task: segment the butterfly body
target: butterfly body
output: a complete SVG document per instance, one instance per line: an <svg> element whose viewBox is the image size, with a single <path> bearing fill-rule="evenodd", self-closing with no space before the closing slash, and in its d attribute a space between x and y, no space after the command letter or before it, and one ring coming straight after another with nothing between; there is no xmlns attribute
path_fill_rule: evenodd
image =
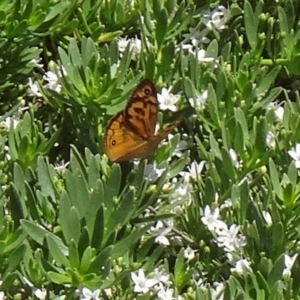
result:
<svg viewBox="0 0 300 300"><path fill-rule="evenodd" d="M174 121L172 124L161 130L155 135L155 128L157 120L158 108L157 94L154 84L148 79L144 79L136 88L133 93L124 110L116 114L110 121L106 129L104 137L104 151L111 161L119 162L129 160L135 158L142 158L153 154L162 140L166 138L169 133L181 122L181 118Z"/></svg>

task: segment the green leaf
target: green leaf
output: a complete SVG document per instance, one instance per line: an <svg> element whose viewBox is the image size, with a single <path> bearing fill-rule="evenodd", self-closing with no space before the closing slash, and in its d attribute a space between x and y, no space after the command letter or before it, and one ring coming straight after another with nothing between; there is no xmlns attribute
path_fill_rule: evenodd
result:
<svg viewBox="0 0 300 300"><path fill-rule="evenodd" d="M264 76L262 81L260 83L255 90L257 96L260 96L261 93L265 93L269 90L270 86L274 84L275 80L277 77L281 69L281 66L276 66L265 76Z"/></svg>
<svg viewBox="0 0 300 300"><path fill-rule="evenodd" d="M249 204L250 199L249 198L249 186L247 181L245 179L239 189L239 193L240 197L239 201L240 205L240 215L241 223L243 224L246 220L247 212ZM232 189L233 191L233 188Z"/></svg>
<svg viewBox="0 0 300 300"><path fill-rule="evenodd" d="M231 158L228 151L224 148L221 149L222 157L223 169L224 171L227 175L229 179L233 182L237 181L236 180L236 172L233 165Z"/></svg>
<svg viewBox="0 0 300 300"><path fill-rule="evenodd" d="M283 225L282 222L274 222L272 227L272 237L273 249L281 249L281 247L285 242L285 230Z"/></svg>
<svg viewBox="0 0 300 300"><path fill-rule="evenodd" d="M17 280L18 276L18 271L14 272L7 273L5 276L3 273L3 280L1 284L1 291L5 291L9 292L14 284L15 280Z"/></svg>
<svg viewBox="0 0 300 300"><path fill-rule="evenodd" d="M49 232L43 228L39 225L35 224L33 221L25 220L21 220L20 222L22 227L27 234L34 240L39 244L42 246L44 245L43 242L46 235L51 235L53 239L65 255L69 254L68 253L68 249L63 243L59 237Z"/></svg>
<svg viewBox="0 0 300 300"><path fill-rule="evenodd" d="M181 249L177 256L174 269L174 284L177 289L180 290L183 286L185 280L186 270L186 266L184 256L184 249Z"/></svg>
<svg viewBox="0 0 300 300"><path fill-rule="evenodd" d="M208 104L210 115L213 120L213 121L216 126L220 126L220 122L219 109L219 103L214 89L212 84L209 84L208 87Z"/></svg>
<svg viewBox="0 0 300 300"><path fill-rule="evenodd" d="M284 9L280 6L278 6L278 14L279 20L280 32L284 34L290 34L290 31L286 14Z"/></svg>
<svg viewBox="0 0 300 300"><path fill-rule="evenodd" d="M146 257L146 261L143 266L143 270L151 272L153 270L153 266L159 261L164 250L164 246L163 245L159 245L156 247L154 247L154 250L147 254L149 255ZM152 242L153 244L153 239ZM149 249L148 250L149 252Z"/></svg>
<svg viewBox="0 0 300 300"><path fill-rule="evenodd" d="M78 243L80 236L80 231L81 233L80 226L80 220L79 213L76 207L72 206L67 216L65 216L68 220L68 232L67 236L71 239L74 239L76 243ZM68 244L70 240L67 240L67 242Z"/></svg>
<svg viewBox="0 0 300 300"><path fill-rule="evenodd" d="M44 21L45 22L47 22L52 19L63 13L67 8L69 4L66 2L61 2L57 4L51 7L50 6L50 11L46 17Z"/></svg>
<svg viewBox="0 0 300 300"><path fill-rule="evenodd" d="M64 250L63 252L61 248L57 243L57 238L55 239L54 240L53 235L47 234L45 235L49 251L54 259L58 265L62 265L66 267L70 267L70 263L66 256L65 255Z"/></svg>
<svg viewBox="0 0 300 300"><path fill-rule="evenodd" d="M141 237L143 235L148 231L151 226L152 225L149 225L142 228L134 228L129 235L121 240L116 242L112 251L111 255L111 259L115 259L122 256L132 248L133 248L135 244Z"/></svg>
<svg viewBox="0 0 300 300"><path fill-rule="evenodd" d="M103 241L104 229L104 208L102 204L99 209L96 212L96 216L93 228L91 229L93 230L92 233L91 244L95 249L99 249Z"/></svg>
<svg viewBox="0 0 300 300"><path fill-rule="evenodd" d="M71 268L76 269L78 269L80 264L80 261L78 252L77 243L76 244L75 240L71 239L69 243L69 261Z"/></svg>
<svg viewBox="0 0 300 300"><path fill-rule="evenodd" d="M252 49L252 50L256 50L258 41L258 18L254 13L251 5L249 1L246 0L244 3L244 16L245 28L247 37L249 44Z"/></svg>
<svg viewBox="0 0 300 300"><path fill-rule="evenodd" d="M284 254L281 254L274 263L273 267L268 277L268 282L269 286L273 286L278 280L282 280L282 273L285 266L284 263Z"/></svg>
<svg viewBox="0 0 300 300"><path fill-rule="evenodd" d="M159 13L156 20L157 21L157 25L155 31L156 40L158 48L159 50L162 45L164 41L166 35L168 22L168 13L166 9L164 7Z"/></svg>
<svg viewBox="0 0 300 300"><path fill-rule="evenodd" d="M43 157L39 156L37 160L37 173L39 184L41 188L42 193L46 196L50 196L54 202L56 200L55 193L52 185L53 179L53 178L50 174L51 172L49 168L45 162L45 160Z"/></svg>
<svg viewBox="0 0 300 300"><path fill-rule="evenodd" d="M24 256L27 246L23 244L21 244L21 245L12 251L12 252L5 263L7 266L6 270L5 268L4 276L6 276L17 268L22 260Z"/></svg>
<svg viewBox="0 0 300 300"><path fill-rule="evenodd" d="M239 108L234 108L234 114L236 122L238 122L239 123L241 127L241 131L243 136L243 139L244 143L248 143L249 139L249 136L248 127L244 112ZM243 149L242 147L241 151Z"/></svg>
<svg viewBox="0 0 300 300"><path fill-rule="evenodd" d="M105 209L106 207L109 212L112 209L114 197L116 197L119 193L120 186L121 182L121 172L120 165L115 163L112 167L110 176L107 180L106 185L104 189L104 199Z"/></svg>
<svg viewBox="0 0 300 300"><path fill-rule="evenodd" d="M79 68L77 67L82 67L82 58L80 53L79 50L77 43L78 42L71 38L68 50L69 51L69 55L71 59L73 66Z"/></svg>
<svg viewBox="0 0 300 300"><path fill-rule="evenodd" d="M253 124L255 135L255 141L254 143L255 147L255 151L258 152L258 155L262 154L260 153L265 153L266 149L266 143L267 129L268 131L267 125L268 127L267 122L265 117L261 117L258 121L255 117L254 120L254 124Z"/></svg>
<svg viewBox="0 0 300 300"><path fill-rule="evenodd" d="M20 220L28 216L27 208L23 200L20 196L15 185L12 183L11 182L9 188L10 204L11 214L14 221L16 225L19 225Z"/></svg>
<svg viewBox="0 0 300 300"><path fill-rule="evenodd" d="M111 255L112 250L114 246L112 245L110 245L100 252L96 257L91 260L88 271L86 273L92 272L91 273L99 272L100 269L101 271L101 267L105 266L110 265Z"/></svg>
<svg viewBox="0 0 300 300"><path fill-rule="evenodd" d="M276 168L276 166L273 160L270 157L269 161L269 165L270 177L272 185L272 187L275 193L279 198L279 199L283 200L283 190L280 183L279 178L278 172Z"/></svg>
<svg viewBox="0 0 300 300"><path fill-rule="evenodd" d="M89 269L93 258L93 254L92 249L91 247L87 247L84 252L81 259L80 265L80 269L79 269L81 274L86 274Z"/></svg>
<svg viewBox="0 0 300 300"><path fill-rule="evenodd" d="M212 57L216 59L218 57L219 53L219 48L218 41L215 39L210 42L208 48L207 46L205 57Z"/></svg>
<svg viewBox="0 0 300 300"><path fill-rule="evenodd" d="M71 278L69 276L50 271L51 272L47 272L47 274L52 282L56 283L57 284L70 284L71 282Z"/></svg>

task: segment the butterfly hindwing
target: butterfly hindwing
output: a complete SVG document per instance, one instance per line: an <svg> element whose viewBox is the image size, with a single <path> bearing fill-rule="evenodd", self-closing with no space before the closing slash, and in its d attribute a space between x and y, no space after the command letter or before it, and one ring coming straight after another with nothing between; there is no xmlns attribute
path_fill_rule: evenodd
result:
<svg viewBox="0 0 300 300"><path fill-rule="evenodd" d="M111 119L107 127L104 137L104 148L105 152L111 161L119 161L128 160L133 158L136 156L126 159L126 153L131 153L142 144L145 142L142 139L134 133L126 128L124 121L124 115L122 110L115 116Z"/></svg>

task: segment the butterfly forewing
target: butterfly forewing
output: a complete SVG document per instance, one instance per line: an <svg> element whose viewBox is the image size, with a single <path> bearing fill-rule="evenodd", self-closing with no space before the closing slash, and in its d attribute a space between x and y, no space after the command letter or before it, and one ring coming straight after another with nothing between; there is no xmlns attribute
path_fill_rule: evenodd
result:
<svg viewBox="0 0 300 300"><path fill-rule="evenodd" d="M143 139L147 140L153 136L154 136L157 119L158 108L157 93L154 84L148 79L144 79L137 87L134 91L124 111L125 125L127 127Z"/></svg>

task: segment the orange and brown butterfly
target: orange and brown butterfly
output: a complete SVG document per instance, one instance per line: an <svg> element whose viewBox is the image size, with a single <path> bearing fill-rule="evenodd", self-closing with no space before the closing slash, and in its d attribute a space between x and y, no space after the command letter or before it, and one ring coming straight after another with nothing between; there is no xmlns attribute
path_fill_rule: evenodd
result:
<svg viewBox="0 0 300 300"><path fill-rule="evenodd" d="M124 110L121 111L114 116L107 125L104 136L104 150L106 154L111 161L118 162L127 161L134 158L143 158L153 154L162 140L166 138L169 133L182 121L182 116L166 127L155 134L155 127L157 122L158 106L157 94L156 89L152 81L148 79L143 79L138 85L133 92Z"/></svg>

